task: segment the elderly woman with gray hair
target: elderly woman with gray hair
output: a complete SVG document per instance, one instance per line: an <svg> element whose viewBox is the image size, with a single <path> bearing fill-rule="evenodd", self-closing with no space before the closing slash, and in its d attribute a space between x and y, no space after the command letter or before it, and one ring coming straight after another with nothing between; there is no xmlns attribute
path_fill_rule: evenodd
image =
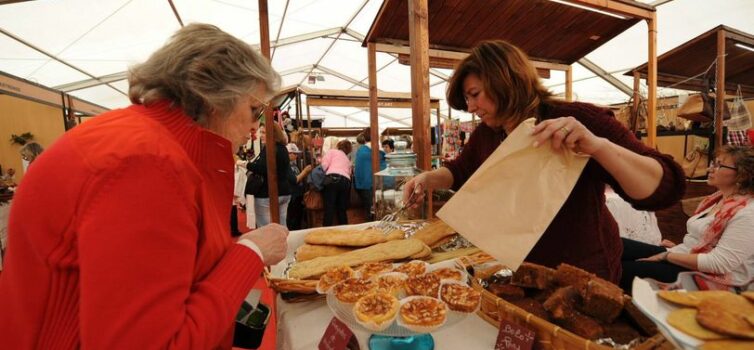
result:
<svg viewBox="0 0 754 350"><path fill-rule="evenodd" d="M191 24L178 31L144 63L131 68L129 76L131 106L108 112L66 133L35 162L15 195L9 228L9 247L0 284L0 336L6 349L157 349L202 349L231 348L233 320L245 296L259 277L265 265L275 264L285 256L287 229L275 223L243 235L235 242L231 239L228 222L233 191L233 155L271 95L278 89L280 78L268 61L249 45L211 25Z"/></svg>

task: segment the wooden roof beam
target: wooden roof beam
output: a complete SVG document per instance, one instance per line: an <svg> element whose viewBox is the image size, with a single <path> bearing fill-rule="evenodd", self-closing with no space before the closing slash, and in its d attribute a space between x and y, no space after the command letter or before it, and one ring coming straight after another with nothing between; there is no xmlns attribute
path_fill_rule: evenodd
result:
<svg viewBox="0 0 754 350"><path fill-rule="evenodd" d="M468 56L468 53L464 52L435 49L429 49L429 58L433 57L446 59L461 60ZM403 54L410 55L410 46L382 43L376 43L376 49L378 52L382 52L394 54ZM558 63L534 60L531 60L535 67L541 69L547 69L552 70L565 71L569 69L569 65ZM448 79L447 75L444 80Z"/></svg>
<svg viewBox="0 0 754 350"><path fill-rule="evenodd" d="M652 16L654 12L649 5L644 5L640 3L632 4L618 0L560 0L563 2L567 2L575 5L579 5L599 10L633 18L637 18L649 20L653 18Z"/></svg>

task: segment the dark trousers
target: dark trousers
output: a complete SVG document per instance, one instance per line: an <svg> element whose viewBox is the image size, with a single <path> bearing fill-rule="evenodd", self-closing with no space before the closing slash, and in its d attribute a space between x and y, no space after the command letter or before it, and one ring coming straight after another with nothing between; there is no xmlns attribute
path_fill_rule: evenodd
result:
<svg viewBox="0 0 754 350"><path fill-rule="evenodd" d="M323 192L324 210L324 215L323 226L332 226L334 217L337 216L338 224L343 225L348 224L347 219L347 210L351 183L349 179L343 176L331 174L327 176Z"/></svg>
<svg viewBox="0 0 754 350"><path fill-rule="evenodd" d="M622 238L623 244L622 267L622 273L620 285L627 294L631 295L632 284L634 277L645 278L651 278L661 282L670 283L676 281L679 272L690 271L683 267L667 262L658 262L636 261L637 259L646 258L667 251L665 247L645 243L624 238Z"/></svg>
<svg viewBox="0 0 754 350"><path fill-rule="evenodd" d="M302 221L304 210L303 195L292 195L291 200L288 206L287 213L287 219L286 223L289 230L298 230L302 229Z"/></svg>
<svg viewBox="0 0 754 350"><path fill-rule="evenodd" d="M365 216L369 222L374 220L371 212L372 204L372 193L373 193L371 189L355 189L361 201L362 206L365 212Z"/></svg>

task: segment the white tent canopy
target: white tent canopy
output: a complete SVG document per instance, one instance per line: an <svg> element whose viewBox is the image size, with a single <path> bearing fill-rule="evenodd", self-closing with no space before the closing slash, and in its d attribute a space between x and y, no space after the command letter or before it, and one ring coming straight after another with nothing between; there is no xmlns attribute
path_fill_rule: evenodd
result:
<svg viewBox="0 0 754 350"><path fill-rule="evenodd" d="M128 66L143 61L181 26L167 0L41 0L9 3L0 7L0 70L48 86L70 92L74 96L110 108L128 106L126 72ZM382 4L380 0L353 1L333 0L270 0L268 4L273 65L283 76L283 86L298 85L322 89L366 90L367 78L367 53L361 43ZM718 25L722 24L754 34L754 0L725 0L721 1L695 0L652 1L641 2L658 5L658 55ZM252 44L260 43L257 0L173 0L175 8L183 23L200 22L213 24ZM585 57L629 87L633 80L622 73L647 61L646 24L641 22ZM599 104L623 103L630 97L579 64L574 64L574 99ZM385 53L377 53L377 86L382 91L410 92L410 68L399 63L395 57ZM368 125L369 115L366 109L343 107L311 107L312 118L325 118L325 127L359 127ZM411 126L411 109L380 109L380 128ZM450 70L432 69L430 76L430 96L444 97ZM564 93L564 72L552 71L552 77L543 82L556 93ZM453 110L453 117L469 120L471 115ZM661 88L657 96L674 95L675 91ZM440 112L446 117L449 109L443 98Z"/></svg>

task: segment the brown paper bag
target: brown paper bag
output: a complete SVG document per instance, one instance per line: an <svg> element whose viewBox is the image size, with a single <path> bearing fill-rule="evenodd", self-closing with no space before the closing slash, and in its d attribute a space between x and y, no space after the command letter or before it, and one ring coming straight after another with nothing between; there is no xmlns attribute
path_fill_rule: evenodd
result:
<svg viewBox="0 0 754 350"><path fill-rule="evenodd" d="M535 119L528 119L516 128L436 215L468 240L513 270L517 269L547 228L571 192L589 158L568 150L555 152L548 141L537 148L532 147L535 138L531 134L535 123Z"/></svg>

